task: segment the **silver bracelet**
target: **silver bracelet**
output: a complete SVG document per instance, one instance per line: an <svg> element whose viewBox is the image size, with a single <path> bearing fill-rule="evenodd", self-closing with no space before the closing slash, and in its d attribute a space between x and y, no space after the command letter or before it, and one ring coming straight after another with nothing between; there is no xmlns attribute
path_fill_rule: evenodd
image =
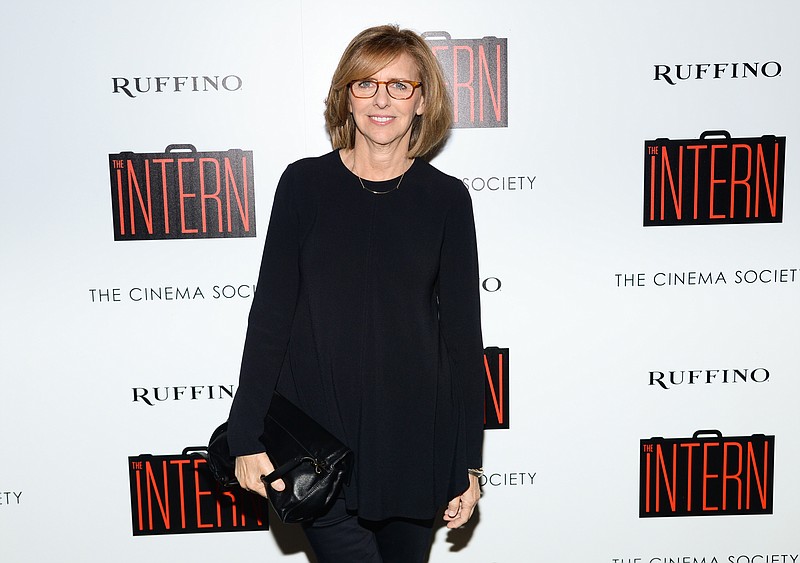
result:
<svg viewBox="0 0 800 563"><path fill-rule="evenodd" d="M481 478L484 474L483 468L478 468L476 469L470 468L467 470L468 474L474 476L478 478Z"/></svg>

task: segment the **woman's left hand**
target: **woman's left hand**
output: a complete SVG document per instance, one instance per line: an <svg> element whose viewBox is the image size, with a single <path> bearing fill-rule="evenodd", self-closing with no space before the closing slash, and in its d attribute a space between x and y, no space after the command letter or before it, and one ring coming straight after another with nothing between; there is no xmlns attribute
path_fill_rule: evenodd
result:
<svg viewBox="0 0 800 563"><path fill-rule="evenodd" d="M470 519L480 498L480 488L478 478L473 475L469 475L469 488L463 493L449 502L443 518L447 523L447 527L452 529L461 527Z"/></svg>

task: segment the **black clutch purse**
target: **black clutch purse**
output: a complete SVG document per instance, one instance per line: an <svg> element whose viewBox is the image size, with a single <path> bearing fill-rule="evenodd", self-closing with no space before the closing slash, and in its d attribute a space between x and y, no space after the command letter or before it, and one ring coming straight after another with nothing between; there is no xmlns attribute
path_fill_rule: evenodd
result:
<svg viewBox="0 0 800 563"><path fill-rule="evenodd" d="M349 480L353 456L352 451L296 406L276 391L264 421L264 432L260 440L276 468L273 472L260 478L265 484L269 500L275 511L283 522L292 523L309 521L325 513L338 496L342 485ZM216 480L225 487L238 485L235 475L235 458L231 457L228 444L226 422L219 426L211 436L205 457L209 468ZM277 491L268 484L281 477L286 485L285 491Z"/></svg>

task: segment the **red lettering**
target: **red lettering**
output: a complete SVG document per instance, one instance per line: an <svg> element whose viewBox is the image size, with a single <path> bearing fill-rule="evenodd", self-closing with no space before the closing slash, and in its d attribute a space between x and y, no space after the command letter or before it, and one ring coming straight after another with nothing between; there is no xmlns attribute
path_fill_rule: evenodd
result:
<svg viewBox="0 0 800 563"><path fill-rule="evenodd" d="M266 504L262 498L248 493L239 488L225 490L218 486L204 466L205 459L190 455L178 456L165 456L142 461L134 461L130 471L133 526L134 535L192 532L214 532L239 528L256 529L265 527L267 520L263 514ZM171 516L180 512L180 526L173 524Z"/></svg>
<svg viewBox="0 0 800 563"><path fill-rule="evenodd" d="M665 146L661 153L662 157L661 170L661 210L660 219L665 220L665 205L666 177L668 177L674 207L676 214L676 218L680 220L682 216L683 186L683 162L684 158L683 151L684 147L682 145L679 149L678 180L677 194L672 170L668 156L668 152Z"/></svg>
<svg viewBox="0 0 800 563"><path fill-rule="evenodd" d="M231 206L231 186L233 186L233 193L235 197L242 222L245 231L249 231L249 209L248 186L246 156L242 155L243 184L241 198L240 196L231 164L230 160L226 156L225 161L225 178L227 213L227 222L228 232L231 232L232 227ZM221 221L220 223L220 231L222 230Z"/></svg>
<svg viewBox="0 0 800 563"><path fill-rule="evenodd" d="M139 183L131 160L128 160L127 172L128 188L128 192L131 234L136 234L135 224L134 207L134 187L140 207L149 235L153 233L152 210L149 171L149 162L145 160L145 177L146 183L147 205L145 205Z"/></svg>
<svg viewBox="0 0 800 563"><path fill-rule="evenodd" d="M719 442L707 442L703 444L703 469L702 492L702 505L704 511L713 511L718 510L718 507L708 505L707 500L708 481L711 479L718 478L720 475L708 473L708 460L709 456L708 451L710 447L719 447ZM712 157L712 163L713 161L713 155Z"/></svg>
<svg viewBox="0 0 800 563"><path fill-rule="evenodd" d="M772 187L770 192L770 184L763 149L763 145L759 144L757 154L756 186L755 207L755 216L758 217L760 209L760 180L763 175L771 216L776 218L777 212L777 195L778 173L778 160L779 156L778 145L776 141L774 148L774 155L773 172Z"/></svg>
<svg viewBox="0 0 800 563"><path fill-rule="evenodd" d="M499 424L503 424L504 420L503 383L503 354L498 354L498 392L495 392L495 388L493 380L486 355L484 355L484 361L485 371L488 381L495 412Z"/></svg>
<svg viewBox="0 0 800 563"><path fill-rule="evenodd" d="M650 219L651 221L655 220L655 200L656 172L656 159L655 155L651 155L650 158ZM662 216L663 218L663 211Z"/></svg>
<svg viewBox="0 0 800 563"><path fill-rule="evenodd" d="M730 218L735 217L735 189L737 184L746 187L746 199L745 216L750 218L751 187L749 181L752 169L751 163L752 155L752 151L749 145L741 144L733 144L731 151L731 178L730 201ZM747 155L747 173L744 179L736 179L736 150L746 149Z"/></svg>
<svg viewBox="0 0 800 563"><path fill-rule="evenodd" d="M138 520L139 524L138 527L141 532L143 529L143 512L142 501L141 478L141 472L138 468L135 473L136 477L137 502Z"/></svg>
<svg viewBox="0 0 800 563"><path fill-rule="evenodd" d="M672 485L670 486L661 444L657 444L656 449L656 456L657 462L655 476L656 502L656 512L660 512L660 498L659 475L663 473L664 477L664 483L668 497L668 501L673 512L676 510L676 491L677 469L677 444L673 444L672 451L672 466L671 470L672 480Z"/></svg>
<svg viewBox="0 0 800 563"><path fill-rule="evenodd" d="M201 217L202 231L207 233L207 223L206 200L212 199L216 201L217 205L218 225L218 232L223 232L222 202L219 197L221 190L221 181L219 163L216 159L210 158L200 158L199 163L200 171L199 169ZM211 164L214 166L216 185L216 191L210 194L206 194L205 187L206 189L204 164Z"/></svg>
<svg viewBox="0 0 800 563"><path fill-rule="evenodd" d="M779 142L767 144L738 142L729 144L687 145L677 142L671 145L647 145L645 185L645 201L644 219L647 224L659 223L676 224L696 222L700 224L765 222L779 217L782 186L781 146ZM691 207L685 196L686 187L691 185ZM694 160L693 166L686 161L690 159ZM656 156L660 149L661 157Z"/></svg>
<svg viewBox="0 0 800 563"><path fill-rule="evenodd" d="M698 447L700 443L685 443L680 446L687 449L687 511L691 511L693 487L692 480L693 458L693 448Z"/></svg>
<svg viewBox="0 0 800 563"><path fill-rule="evenodd" d="M646 471L645 494L645 511L649 513L651 510L650 502L651 496L650 475L651 477L651 454L648 452L646 455Z"/></svg>
<svg viewBox="0 0 800 563"><path fill-rule="evenodd" d="M122 177L121 170L117 168L116 172L117 182L117 195L119 216L120 232L121 236L125 234L124 203L122 188Z"/></svg>
<svg viewBox="0 0 800 563"><path fill-rule="evenodd" d="M640 459L642 484L640 503L640 516L653 516L750 513L771 512L771 438L763 436L756 438L750 440L740 439L686 442L679 440L662 443L644 443ZM686 498L685 508L682 503L684 494Z"/></svg>
<svg viewBox="0 0 800 563"><path fill-rule="evenodd" d="M485 52L483 45L479 45L479 83L480 109L479 113L480 121L484 122L484 92L483 83L484 72L485 70L486 80L495 115L496 121L501 121L501 56L500 45L496 44L496 59L497 79L496 89L492 84Z"/></svg>
<svg viewBox="0 0 800 563"><path fill-rule="evenodd" d="M201 496L208 496L212 495L212 491L201 491L200 486L200 480L197 474L197 470L200 460L195 460L194 467L195 495L195 499L197 518L197 524L198 528L212 528L214 524L207 524L202 522L201 515ZM219 521L221 517L219 509L219 504L217 503L218 520L219 524L217 525L222 525Z"/></svg>
<svg viewBox="0 0 800 563"><path fill-rule="evenodd" d="M186 530L186 516L185 493L184 479L183 466L191 462L187 459L181 459L177 460L171 460L170 463L178 466L179 494L181 518L181 528Z"/></svg>
<svg viewBox="0 0 800 563"><path fill-rule="evenodd" d="M737 509L741 510L742 506L742 483L741 479L742 465L742 446L735 442L725 442L723 446L723 462L722 485L722 510L727 510L727 496L728 488L727 481L732 480L738 482ZM738 461L738 470L734 475L728 472L729 459L728 450L733 447L738 448L738 454L736 458Z"/></svg>
<svg viewBox="0 0 800 563"><path fill-rule="evenodd" d="M169 235L170 231L169 206L168 202L167 179L167 173L166 164L174 162L174 159L154 159L153 162L161 165L162 193L164 209L164 219L165 233Z"/></svg>
<svg viewBox="0 0 800 563"><path fill-rule="evenodd" d="M156 501L159 507L166 530L170 530L169 494L167 466L166 459L162 463L162 467L164 490L164 497L162 498L157 485L155 475L152 469L152 464L149 462L145 462L148 508L148 520L150 530L153 530L153 497L151 492L155 494Z"/></svg>
<svg viewBox="0 0 800 563"><path fill-rule="evenodd" d="M717 180L715 176L716 172L716 151L721 148L727 148L727 145L711 145L711 152L710 174L709 189L709 217L712 219L721 219L725 218L724 214L714 214L714 193L716 184L725 183L724 179Z"/></svg>
<svg viewBox="0 0 800 563"><path fill-rule="evenodd" d="M468 89L470 105L470 121L475 122L474 91L473 83L474 77L474 57L472 49L467 46L453 46L453 90L454 120L457 124L459 120L459 89ZM469 79L465 82L459 82L458 67L458 51L466 51L469 56Z"/></svg>
<svg viewBox="0 0 800 563"><path fill-rule="evenodd" d="M699 186L699 176L700 154L700 150L704 150L708 147L704 145L692 145L685 148L695 151L694 159L693 196L693 218L698 219L698 208ZM665 146L663 150L667 150Z"/></svg>
<svg viewBox="0 0 800 563"><path fill-rule="evenodd" d="M187 198L193 198L197 195L192 193L187 193L184 191L183 164L186 163L194 162L194 158L179 158L177 162L178 166L178 176L179 198L181 222L181 233L197 233L198 229L187 229L186 225L184 200Z"/></svg>
<svg viewBox="0 0 800 563"><path fill-rule="evenodd" d="M763 475L759 477L758 468L756 462L755 453L752 443L748 443L748 452L747 473L746 488L747 502L746 507L750 510L751 500L751 478L754 474L762 509L766 509L767 505L767 495L768 485L767 481L769 452L769 443L765 440L764 445L763 470Z"/></svg>

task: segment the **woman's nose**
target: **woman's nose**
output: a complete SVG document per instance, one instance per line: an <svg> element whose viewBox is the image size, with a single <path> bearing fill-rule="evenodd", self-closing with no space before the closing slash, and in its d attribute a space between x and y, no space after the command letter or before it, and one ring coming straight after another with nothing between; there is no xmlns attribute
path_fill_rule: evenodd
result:
<svg viewBox="0 0 800 563"><path fill-rule="evenodd" d="M373 102L376 107L383 108L388 107L391 103L391 98L388 94L387 85L380 84L376 93L373 98Z"/></svg>

